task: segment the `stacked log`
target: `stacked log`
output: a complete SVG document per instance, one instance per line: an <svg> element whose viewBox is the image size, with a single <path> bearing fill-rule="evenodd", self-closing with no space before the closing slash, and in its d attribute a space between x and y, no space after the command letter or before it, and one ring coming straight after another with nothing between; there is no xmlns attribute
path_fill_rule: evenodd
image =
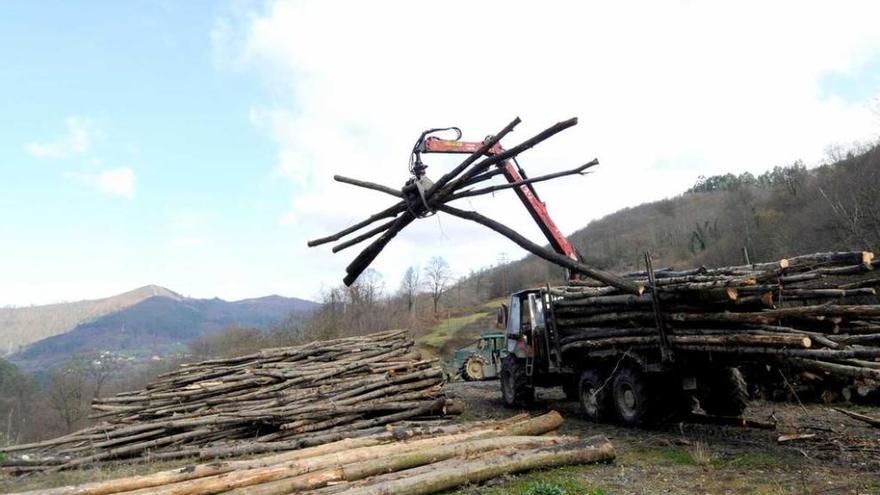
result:
<svg viewBox="0 0 880 495"><path fill-rule="evenodd" d="M600 437L581 439L575 437L547 435L560 427L562 419L558 413L552 412L539 417L517 416L506 420L469 423L440 427L429 433L412 430L398 432L404 438L382 435L338 441L315 447L251 459L202 464L140 476L27 492L31 495L90 495L123 493L186 494L191 495L217 493L273 495L305 492L326 494L429 494L511 473L562 465L612 461L615 455L613 447L607 439Z"/></svg>
<svg viewBox="0 0 880 495"><path fill-rule="evenodd" d="M253 354L186 365L160 377L144 389L94 401L95 418L102 420L99 424L53 440L3 448L7 454L15 454L20 469L40 470L51 464L57 470L121 459L146 460L169 459L196 455L207 457L296 449L351 438L383 433L385 425L415 419L437 417L452 411L443 389L443 374L436 360L422 360L405 331L391 331L364 336L316 342L301 346L267 349ZM21 466L20 453L36 460Z"/></svg>
<svg viewBox="0 0 880 495"><path fill-rule="evenodd" d="M668 347L679 353L710 353L766 362L779 361L796 368L860 379L880 380L880 306L876 293L880 278L871 275L879 265L871 252L856 251L810 254L767 263L676 271L667 268L655 271L653 285L646 272L627 273L626 278L647 288L642 295L627 294L617 288L586 281L549 289L554 301L552 306L563 352L594 352L611 350L658 348L662 339L655 315L655 297Z"/></svg>

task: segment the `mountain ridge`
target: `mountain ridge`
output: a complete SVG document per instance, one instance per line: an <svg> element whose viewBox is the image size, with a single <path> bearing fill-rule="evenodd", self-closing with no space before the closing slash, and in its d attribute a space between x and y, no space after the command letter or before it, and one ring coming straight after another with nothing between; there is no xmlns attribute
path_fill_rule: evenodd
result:
<svg viewBox="0 0 880 495"><path fill-rule="evenodd" d="M274 294L267 296L230 301L217 298L209 299L188 298L179 293L159 285L149 284L110 297L44 305L13 308L0 308L0 356L16 356L25 353L38 343L71 333L78 329L106 325L108 321L114 321L113 315L122 313L136 322L146 321L151 318L142 311L142 306L133 312L129 311L153 299L163 299L167 304L156 310L171 310L178 311L186 307L193 307L201 316L192 322L200 329L213 330L215 326L241 323L256 326L264 326L277 323L292 312L308 312L317 307L317 303L297 298L288 298ZM259 317L261 310L268 315L264 318Z"/></svg>

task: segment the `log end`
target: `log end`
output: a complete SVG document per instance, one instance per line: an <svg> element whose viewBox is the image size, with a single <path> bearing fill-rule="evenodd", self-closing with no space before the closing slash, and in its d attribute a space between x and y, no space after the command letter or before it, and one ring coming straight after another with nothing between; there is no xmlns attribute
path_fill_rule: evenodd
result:
<svg viewBox="0 0 880 495"><path fill-rule="evenodd" d="M725 291L728 300L732 301L736 301L738 298L738 290L735 288L731 287L727 287Z"/></svg>

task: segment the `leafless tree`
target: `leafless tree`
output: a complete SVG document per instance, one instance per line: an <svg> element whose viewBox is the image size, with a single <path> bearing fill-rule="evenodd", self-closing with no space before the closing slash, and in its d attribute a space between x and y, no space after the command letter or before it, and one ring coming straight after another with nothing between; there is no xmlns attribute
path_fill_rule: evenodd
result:
<svg viewBox="0 0 880 495"><path fill-rule="evenodd" d="M88 394L87 387L87 365L80 359L74 359L60 366L51 372L48 385L48 399L50 407L60 416L67 431L72 431L86 415Z"/></svg>
<svg viewBox="0 0 880 495"><path fill-rule="evenodd" d="M88 365L84 368L88 378L92 381L93 387L93 398L100 398L105 384L117 374L123 365L123 361L112 355L97 355L90 358Z"/></svg>
<svg viewBox="0 0 880 495"><path fill-rule="evenodd" d="M417 295L421 288L422 283L419 272L418 267L409 267L404 274L401 283L400 291L407 303L407 310L410 315L414 315Z"/></svg>
<svg viewBox="0 0 880 495"><path fill-rule="evenodd" d="M433 308L435 315L438 311L439 302L452 277L448 263L441 257L432 257L429 261L424 271L427 286L431 294L433 304Z"/></svg>

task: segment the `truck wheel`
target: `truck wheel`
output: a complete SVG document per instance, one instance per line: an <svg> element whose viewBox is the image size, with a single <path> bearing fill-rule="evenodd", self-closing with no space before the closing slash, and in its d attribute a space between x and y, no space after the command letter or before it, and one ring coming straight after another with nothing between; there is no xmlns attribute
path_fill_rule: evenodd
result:
<svg viewBox="0 0 880 495"><path fill-rule="evenodd" d="M596 422L601 422L607 419L609 410L608 392L605 386L605 381L598 370L588 369L583 372L580 376L579 383L579 400L582 411L586 419Z"/></svg>
<svg viewBox="0 0 880 495"><path fill-rule="evenodd" d="M534 388L529 385L526 373L524 360L519 359L512 355L508 355L502 361L502 367L500 379L502 392L502 396L505 406L512 408L527 408L531 406L534 401Z"/></svg>
<svg viewBox="0 0 880 495"><path fill-rule="evenodd" d="M563 383L562 388L563 392L567 401L579 401L580 399L579 387L578 383L576 379L572 379Z"/></svg>
<svg viewBox="0 0 880 495"><path fill-rule="evenodd" d="M745 380L739 369L735 367L727 367L719 370L709 378L700 400L700 405L705 412L712 415L727 416L741 416L748 406L748 388Z"/></svg>
<svg viewBox="0 0 880 495"><path fill-rule="evenodd" d="M462 367L461 372L462 377L467 381L478 381L484 379L484 361L478 356L470 356L465 362Z"/></svg>
<svg viewBox="0 0 880 495"><path fill-rule="evenodd" d="M625 426L643 426L651 422L654 405L649 392L649 386L643 372L633 367L625 367L619 370L612 381L612 399L619 419Z"/></svg>

